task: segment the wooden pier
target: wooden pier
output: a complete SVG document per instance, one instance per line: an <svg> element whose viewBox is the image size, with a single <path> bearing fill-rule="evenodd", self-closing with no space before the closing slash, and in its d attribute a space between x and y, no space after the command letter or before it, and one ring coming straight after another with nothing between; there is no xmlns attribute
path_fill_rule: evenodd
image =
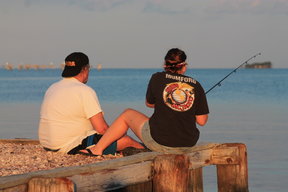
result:
<svg viewBox="0 0 288 192"><path fill-rule="evenodd" d="M25 174L0 177L0 192L84 192L91 191L148 192L203 192L203 181L202 168L206 166L211 166L216 165L217 171L217 178L218 192L248 192L248 175L246 146L241 143L226 143L222 144L214 143L207 143L194 146L189 154L165 154L154 152L145 152L117 159L104 161L102 162L80 166L60 168L49 170L32 172Z"/></svg>

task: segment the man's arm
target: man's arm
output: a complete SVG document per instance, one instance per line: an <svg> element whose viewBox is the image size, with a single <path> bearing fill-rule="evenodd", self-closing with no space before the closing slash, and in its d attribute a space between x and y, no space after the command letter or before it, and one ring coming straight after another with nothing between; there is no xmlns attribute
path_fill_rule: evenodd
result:
<svg viewBox="0 0 288 192"><path fill-rule="evenodd" d="M204 114L206 115L196 115L196 120L197 124L200 124L198 125L203 126L207 123L208 119L208 114Z"/></svg>
<svg viewBox="0 0 288 192"><path fill-rule="evenodd" d="M94 129L100 134L104 134L108 128L109 127L105 120L102 112L99 113L95 115L90 118L90 121Z"/></svg>

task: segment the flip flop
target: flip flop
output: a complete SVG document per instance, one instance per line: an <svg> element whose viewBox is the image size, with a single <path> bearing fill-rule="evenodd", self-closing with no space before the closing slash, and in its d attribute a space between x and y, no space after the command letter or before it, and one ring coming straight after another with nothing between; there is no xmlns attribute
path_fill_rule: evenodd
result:
<svg viewBox="0 0 288 192"><path fill-rule="evenodd" d="M121 151L123 156L128 156L133 155L139 153L146 152L150 152L152 151L147 148L143 149L139 149L132 147L128 147L122 150Z"/></svg>
<svg viewBox="0 0 288 192"><path fill-rule="evenodd" d="M79 151L75 154L79 154L87 156L92 156L97 157L98 156L102 157L102 155L99 155L93 154L91 150L89 149L83 149L85 150L89 153Z"/></svg>

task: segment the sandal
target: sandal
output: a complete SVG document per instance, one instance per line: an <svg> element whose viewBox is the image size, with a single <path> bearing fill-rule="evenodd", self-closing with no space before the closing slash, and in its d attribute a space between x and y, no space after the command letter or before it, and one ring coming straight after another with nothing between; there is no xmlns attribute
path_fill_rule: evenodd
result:
<svg viewBox="0 0 288 192"><path fill-rule="evenodd" d="M99 155L93 154L91 150L89 149L83 149L85 150L89 153L79 151L75 154L79 154L87 156L92 156L97 157L98 156L102 157L102 155Z"/></svg>

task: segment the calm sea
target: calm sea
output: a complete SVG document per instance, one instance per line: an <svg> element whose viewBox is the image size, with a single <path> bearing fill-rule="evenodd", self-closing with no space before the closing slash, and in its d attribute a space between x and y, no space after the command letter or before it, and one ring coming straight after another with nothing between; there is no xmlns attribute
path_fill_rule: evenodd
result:
<svg viewBox="0 0 288 192"><path fill-rule="evenodd" d="M217 87L207 94L210 110L209 123L204 127L200 127L201 135L200 140L206 142L237 142L246 143L248 150L249 176L249 186L251 192L287 192L288 164L288 145L287 141L288 131L288 69L239 69L224 81L221 86ZM37 129L41 102L46 89L54 82L59 81L61 73L59 69L47 70L7 71L0 68L0 138L37 138ZM147 84L152 73L161 69L104 69L100 71L91 70L88 85L96 90L106 118L109 123L113 121L121 111L128 107L137 109L149 115L153 112L144 106L145 95ZM187 74L197 79L206 91L233 70L231 69L189 69ZM216 168L210 167L204 169L204 191L216 191Z"/></svg>

